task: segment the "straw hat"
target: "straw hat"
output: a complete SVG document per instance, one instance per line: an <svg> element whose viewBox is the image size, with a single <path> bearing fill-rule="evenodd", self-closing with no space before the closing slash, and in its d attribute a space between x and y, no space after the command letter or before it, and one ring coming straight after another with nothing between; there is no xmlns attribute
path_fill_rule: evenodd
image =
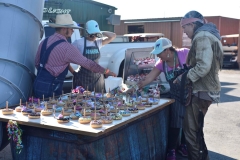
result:
<svg viewBox="0 0 240 160"><path fill-rule="evenodd" d="M49 26L55 28L62 28L60 27L66 28L81 29L83 28L81 27L77 27L79 26L74 25L72 18L70 14L61 14L56 16L56 20L55 23L48 23Z"/></svg>

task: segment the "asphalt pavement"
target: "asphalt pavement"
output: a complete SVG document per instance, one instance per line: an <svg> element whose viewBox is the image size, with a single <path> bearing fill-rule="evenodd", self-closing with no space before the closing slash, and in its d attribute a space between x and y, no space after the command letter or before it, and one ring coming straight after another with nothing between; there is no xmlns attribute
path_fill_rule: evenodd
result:
<svg viewBox="0 0 240 160"><path fill-rule="evenodd" d="M205 124L204 129L205 139L209 152L209 156L211 160L240 160L240 70L223 69L219 74L220 79L222 87L221 96L221 103L217 104L212 104L209 109L205 117ZM10 146L8 145L5 149L0 152L0 160L12 160ZM177 160L187 160L187 158L184 158L177 154Z"/></svg>

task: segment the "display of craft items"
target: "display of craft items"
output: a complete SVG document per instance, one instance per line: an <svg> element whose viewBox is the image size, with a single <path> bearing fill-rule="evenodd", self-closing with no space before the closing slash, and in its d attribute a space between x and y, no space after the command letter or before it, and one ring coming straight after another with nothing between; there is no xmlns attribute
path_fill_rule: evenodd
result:
<svg viewBox="0 0 240 160"><path fill-rule="evenodd" d="M28 114L28 118L33 119L39 119L40 117L40 113L38 112L33 112ZM36 108L35 106L33 110L36 110Z"/></svg>
<svg viewBox="0 0 240 160"><path fill-rule="evenodd" d="M149 98L146 99L148 100L144 103L145 107L151 107L152 106L152 102L149 101Z"/></svg>
<svg viewBox="0 0 240 160"><path fill-rule="evenodd" d="M126 84L133 85L139 82L140 81L146 80L145 79L147 75L147 73L143 73L141 74L131 75L127 76L126 83ZM154 81L158 81L158 77L154 79Z"/></svg>
<svg viewBox="0 0 240 160"><path fill-rule="evenodd" d="M136 104L136 108L138 108L138 110L144 110L145 108L145 104L142 103L137 105Z"/></svg>
<svg viewBox="0 0 240 160"><path fill-rule="evenodd" d="M158 104L160 99L159 99L152 97L150 99L149 97L149 102L153 104L153 105L157 105Z"/></svg>
<svg viewBox="0 0 240 160"><path fill-rule="evenodd" d="M52 104L47 102L47 107L48 109L52 109L54 104L55 104L57 103Z"/></svg>
<svg viewBox="0 0 240 160"><path fill-rule="evenodd" d="M160 90L156 89L149 89L149 94L148 92L149 96L156 98L159 98L160 96Z"/></svg>
<svg viewBox="0 0 240 160"><path fill-rule="evenodd" d="M114 120L121 120L122 119L122 115L118 113L111 113L110 115L113 119Z"/></svg>
<svg viewBox="0 0 240 160"><path fill-rule="evenodd" d="M61 97L59 99L64 102L71 100L71 97L67 95L61 95Z"/></svg>
<svg viewBox="0 0 240 160"><path fill-rule="evenodd" d="M99 120L101 117L100 113L98 113L92 112L90 115L93 121L93 119Z"/></svg>
<svg viewBox="0 0 240 160"><path fill-rule="evenodd" d="M99 104L98 105L96 101L97 99L95 92L95 87L94 89L94 111L95 112L91 113L92 122L91 120L90 125L92 128L101 128L102 126L101 116L100 113L97 113L97 108Z"/></svg>
<svg viewBox="0 0 240 160"><path fill-rule="evenodd" d="M128 110L122 110L118 112L124 117L130 116L131 114L132 113Z"/></svg>
<svg viewBox="0 0 240 160"><path fill-rule="evenodd" d="M120 112L118 111L120 110L116 107L112 105L109 107L109 111L112 113Z"/></svg>
<svg viewBox="0 0 240 160"><path fill-rule="evenodd" d="M34 109L35 106L34 99L32 96L30 99L29 97L28 108L33 109Z"/></svg>
<svg viewBox="0 0 240 160"><path fill-rule="evenodd" d="M76 106L74 106L74 110L72 114L71 112L70 118L71 116L71 119L76 120L80 118L81 116L82 118L82 114L78 111L76 110Z"/></svg>
<svg viewBox="0 0 240 160"><path fill-rule="evenodd" d="M117 107L119 110L123 110L125 107L125 101L121 98L123 97L118 97L120 96L116 97L115 96L115 100L114 105L117 105Z"/></svg>
<svg viewBox="0 0 240 160"><path fill-rule="evenodd" d="M82 106L78 105L76 106L76 110L81 111L82 110Z"/></svg>
<svg viewBox="0 0 240 160"><path fill-rule="evenodd" d="M138 113L138 109L139 108L133 107L127 109L132 113Z"/></svg>
<svg viewBox="0 0 240 160"><path fill-rule="evenodd" d="M106 98L109 98L113 96L110 90L110 87L108 93L106 93Z"/></svg>
<svg viewBox="0 0 240 160"><path fill-rule="evenodd" d="M39 101L37 105L35 105L35 109L34 107L35 112L41 112L41 110L43 110L45 106L44 107L44 103L40 103L40 98Z"/></svg>
<svg viewBox="0 0 240 160"><path fill-rule="evenodd" d="M101 119L103 124L110 124L114 121L113 120L112 116L102 116Z"/></svg>
<svg viewBox="0 0 240 160"><path fill-rule="evenodd" d="M10 109L8 106L8 101L6 101L6 108L4 109L2 109L2 114L5 115L9 115L13 114L13 109Z"/></svg>
<svg viewBox="0 0 240 160"><path fill-rule="evenodd" d="M146 78L146 74L139 74L141 75L137 74L135 75L130 75L127 77L127 81L130 82L136 82L136 83L145 79Z"/></svg>
<svg viewBox="0 0 240 160"><path fill-rule="evenodd" d="M91 122L91 120L92 120L90 116L84 116L79 118L79 123L83 124L87 124Z"/></svg>
<svg viewBox="0 0 240 160"><path fill-rule="evenodd" d="M133 107L135 104L135 102L132 97L129 96L131 95L127 95L126 98L126 102L124 103L128 106L126 107Z"/></svg>
<svg viewBox="0 0 240 160"><path fill-rule="evenodd" d="M111 115L110 117L108 111L108 107L104 102L103 105L103 110L105 114L104 116L102 113L101 119L103 124L109 124L113 122L113 119Z"/></svg>
<svg viewBox="0 0 240 160"><path fill-rule="evenodd" d="M149 96L150 95L146 92L142 92L141 95L142 98L148 98Z"/></svg>
<svg viewBox="0 0 240 160"><path fill-rule="evenodd" d="M90 109L93 109L93 111L90 116L91 116L92 120L99 120L101 117L100 113L97 112L97 107L100 111L101 108L99 108L96 101L95 92L95 87L94 89L94 100L93 107Z"/></svg>
<svg viewBox="0 0 240 160"><path fill-rule="evenodd" d="M101 128L103 123L102 124L102 120L93 120L90 122L90 126L93 128Z"/></svg>
<svg viewBox="0 0 240 160"><path fill-rule="evenodd" d="M82 93L86 90L81 86L77 86L74 90L73 88L71 93L76 94L84 94Z"/></svg>
<svg viewBox="0 0 240 160"><path fill-rule="evenodd" d="M60 106L53 105L53 109L55 109L55 112L61 112L64 107Z"/></svg>
<svg viewBox="0 0 240 160"><path fill-rule="evenodd" d="M21 112L23 106L22 103L22 99L20 99L19 107L18 105L15 109L16 112Z"/></svg>
<svg viewBox="0 0 240 160"><path fill-rule="evenodd" d="M104 109L100 109L102 110L99 110L99 114L102 116L106 115L106 111Z"/></svg>
<svg viewBox="0 0 240 160"><path fill-rule="evenodd" d="M118 102L117 108L120 110L124 110L126 106L124 103Z"/></svg>
<svg viewBox="0 0 240 160"><path fill-rule="evenodd" d="M79 123L83 124L87 124L91 122L91 120L92 120L90 116L87 116L91 114L91 109L90 112L86 112L86 108L83 108L82 112L83 110L83 116L79 118ZM86 114L89 113L88 115ZM86 105L85 104L85 106L86 106Z"/></svg>
<svg viewBox="0 0 240 160"><path fill-rule="evenodd" d="M98 105L96 105L96 109L98 113L100 109L101 110L103 108ZM93 107L89 108L93 111L95 110L95 107Z"/></svg>
<svg viewBox="0 0 240 160"><path fill-rule="evenodd" d="M65 106L65 104L62 100L58 101L58 99L56 105L59 106L63 106L61 107Z"/></svg>
<svg viewBox="0 0 240 160"><path fill-rule="evenodd" d="M90 109L86 109L86 108L80 111L82 112L80 113L84 114L84 111L86 116L90 116L92 112Z"/></svg>
<svg viewBox="0 0 240 160"><path fill-rule="evenodd" d="M63 109L56 119L57 119L57 122L60 123L68 123L70 121L70 117L68 116L64 116L64 109Z"/></svg>
<svg viewBox="0 0 240 160"><path fill-rule="evenodd" d="M52 115L53 113L52 109L48 109L47 104L47 102L45 102L45 107L42 111L41 109L41 114L44 116Z"/></svg>
<svg viewBox="0 0 240 160"><path fill-rule="evenodd" d="M142 103L141 97L138 97L135 102L136 106L137 105Z"/></svg>
<svg viewBox="0 0 240 160"><path fill-rule="evenodd" d="M86 89L83 93L84 95L89 97L90 95L91 97L92 92L90 91L88 91L88 88L87 86L87 90Z"/></svg>
<svg viewBox="0 0 240 160"><path fill-rule="evenodd" d="M26 106L23 106L21 112L23 115L27 115L33 112L34 109L32 109L28 108L28 102L26 102Z"/></svg>
<svg viewBox="0 0 240 160"><path fill-rule="evenodd" d="M64 109L63 107L64 112L64 116L70 116L71 112L72 114L72 109L69 109L67 105L65 103Z"/></svg>
<svg viewBox="0 0 240 160"><path fill-rule="evenodd" d="M55 93L53 93L53 97L51 97L53 98L49 97L49 103L52 104L56 104L57 102L57 100L55 98ZM44 97L43 100L44 102ZM43 96L44 96L44 95L43 94Z"/></svg>
<svg viewBox="0 0 240 160"><path fill-rule="evenodd" d="M72 89L70 93L70 97L73 98L77 97L78 93L79 95L79 90L75 89Z"/></svg>
<svg viewBox="0 0 240 160"><path fill-rule="evenodd" d="M147 57L145 58L141 58L133 60L133 63L136 65L142 65L143 66L149 64L155 64L155 60L156 59Z"/></svg>

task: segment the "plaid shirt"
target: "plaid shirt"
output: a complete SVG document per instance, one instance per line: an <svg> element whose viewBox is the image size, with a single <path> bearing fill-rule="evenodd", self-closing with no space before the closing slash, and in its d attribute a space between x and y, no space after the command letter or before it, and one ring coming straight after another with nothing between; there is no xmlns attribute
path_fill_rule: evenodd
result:
<svg viewBox="0 0 240 160"><path fill-rule="evenodd" d="M55 34L49 37L47 44L47 48L52 44L57 41L61 39L65 39L67 43L61 43L54 48L49 56L48 61L45 65L46 71L47 69L50 73L50 74L56 77L61 73L62 73L67 66L71 63L77 64L96 73L104 73L105 69L93 61L88 59L81 54L78 49L74 47L74 46L67 42L66 38L60 34L56 33ZM35 60L35 67L37 68L39 67L40 59L40 54L43 42L43 40L39 45Z"/></svg>

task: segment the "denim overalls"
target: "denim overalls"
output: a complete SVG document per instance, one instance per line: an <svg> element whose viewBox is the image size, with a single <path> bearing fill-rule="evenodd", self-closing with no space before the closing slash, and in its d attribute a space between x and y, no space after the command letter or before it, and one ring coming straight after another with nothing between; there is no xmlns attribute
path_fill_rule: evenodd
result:
<svg viewBox="0 0 240 160"><path fill-rule="evenodd" d="M68 67L66 67L64 71L56 77L52 76L45 68L45 64L47 63L49 56L54 47L63 42L67 42L64 40L59 40L55 42L47 48L46 49L48 38L46 38L43 43L41 50L40 59L40 64L38 67L37 77L36 78L34 82L33 88L34 92L34 96L38 98L42 98L44 94L45 99L46 98L53 96L53 93L57 96L62 94L63 83L68 71Z"/></svg>

